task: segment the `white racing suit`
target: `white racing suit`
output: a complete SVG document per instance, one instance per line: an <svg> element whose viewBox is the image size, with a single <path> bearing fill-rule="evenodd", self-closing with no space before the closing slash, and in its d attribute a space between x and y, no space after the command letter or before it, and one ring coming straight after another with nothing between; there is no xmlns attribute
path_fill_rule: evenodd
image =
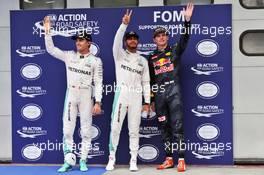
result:
<svg viewBox="0 0 264 175"><path fill-rule="evenodd" d="M137 53L132 53L128 51L123 49L123 37L127 27L128 26L122 23L117 32L114 40L113 49L113 54L115 63L117 87L116 90L113 105L111 119L111 129L109 145L109 149L110 155L115 156L116 150L118 145L120 133L122 126L123 120L128 112L129 145L131 157L137 158L137 156L139 145L139 128L141 120L142 100L142 92L144 96L145 103L150 103L150 81L148 63L146 59Z"/></svg>
<svg viewBox="0 0 264 175"><path fill-rule="evenodd" d="M93 99L92 101L93 84L95 89L94 94L96 102L101 102L102 94L102 74L103 72L102 67L102 63L101 59L89 53L89 54L82 56L74 51L63 51L58 48L54 46L51 36L47 35L45 37L45 43L47 51L49 54L61 60L65 63L67 75L67 89L65 98L63 118L63 147L64 155L70 152L74 151L74 145L73 136L75 128L78 110L80 114L81 135L82 139L81 146L81 159L86 160L91 144L91 135L92 117Z"/></svg>

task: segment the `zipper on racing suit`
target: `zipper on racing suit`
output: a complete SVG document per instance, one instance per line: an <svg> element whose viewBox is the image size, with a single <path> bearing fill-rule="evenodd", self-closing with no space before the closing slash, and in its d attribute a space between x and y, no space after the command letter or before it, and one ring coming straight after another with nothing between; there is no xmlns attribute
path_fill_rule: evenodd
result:
<svg viewBox="0 0 264 175"><path fill-rule="evenodd" d="M120 120L121 110L122 104L120 102L118 112L118 120L117 120L119 124Z"/></svg>
<svg viewBox="0 0 264 175"><path fill-rule="evenodd" d="M70 117L70 113L71 103L70 101L68 104L68 121L71 121Z"/></svg>

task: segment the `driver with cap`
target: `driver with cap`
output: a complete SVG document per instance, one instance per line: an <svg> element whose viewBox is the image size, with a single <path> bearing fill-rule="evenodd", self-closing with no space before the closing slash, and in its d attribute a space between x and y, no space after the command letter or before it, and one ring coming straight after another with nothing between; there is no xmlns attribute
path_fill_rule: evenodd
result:
<svg viewBox="0 0 264 175"><path fill-rule="evenodd" d="M120 133L125 116L128 114L129 145L131 158L130 161L130 171L138 171L137 162L137 158L139 146L139 128L141 120L141 110L148 112L149 111L150 95L150 82L148 62L146 59L137 53L137 46L139 41L139 37L136 33L132 31L125 33L131 17L132 11L127 10L126 14L123 16L122 23L117 31L114 39L113 48L113 55L115 63L117 88L116 88L112 111L111 118L111 128L109 144L109 161L106 167L106 170L113 170L115 165L117 148L119 140ZM144 97L144 104L142 110L142 94ZM123 49L123 39L124 43L126 49Z"/></svg>
<svg viewBox="0 0 264 175"><path fill-rule="evenodd" d="M72 153L76 150L73 150L74 146L73 136L76 124L77 112L79 111L80 115L81 135L82 140L81 145L81 158L79 162L81 171L87 171L88 169L86 163L88 153L91 147L92 115L101 114L102 87L103 75L102 63L101 59L95 56L90 52L90 48L92 39L91 35L84 31L71 38L76 41L75 42L77 52L75 51L63 51L54 46L50 31L50 18L46 16L44 20L45 36L45 43L47 51L49 54L65 63L67 76L67 89L65 97L63 117L63 148L64 156L69 153ZM57 172L65 172L71 170L72 167L65 161L62 167ZM94 87L95 105L92 97L93 87Z"/></svg>

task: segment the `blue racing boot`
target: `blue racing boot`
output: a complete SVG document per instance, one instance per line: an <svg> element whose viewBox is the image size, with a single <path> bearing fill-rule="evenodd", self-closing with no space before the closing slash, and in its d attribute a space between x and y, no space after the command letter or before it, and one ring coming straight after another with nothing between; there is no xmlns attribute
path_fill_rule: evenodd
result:
<svg viewBox="0 0 264 175"><path fill-rule="evenodd" d="M65 162L60 169L58 169L59 174L60 173L63 173L71 170L72 168L72 166Z"/></svg>
<svg viewBox="0 0 264 175"><path fill-rule="evenodd" d="M87 171L88 171L87 164L86 165L86 160L80 159L79 163L80 167L80 171L84 172Z"/></svg>

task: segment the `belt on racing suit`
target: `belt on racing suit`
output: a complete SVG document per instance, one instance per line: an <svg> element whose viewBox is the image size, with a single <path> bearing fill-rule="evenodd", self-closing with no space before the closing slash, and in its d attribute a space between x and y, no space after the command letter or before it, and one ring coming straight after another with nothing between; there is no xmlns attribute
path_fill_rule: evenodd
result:
<svg viewBox="0 0 264 175"><path fill-rule="evenodd" d="M169 81L166 81L161 84L161 85L165 85L163 86L167 85L174 84L175 81L173 80ZM157 85L159 84L154 84Z"/></svg>
<svg viewBox="0 0 264 175"><path fill-rule="evenodd" d="M87 87L82 86L70 85L69 86L70 88L79 89L89 89L93 86L85 86Z"/></svg>
<svg viewBox="0 0 264 175"><path fill-rule="evenodd" d="M165 85L174 84L174 80L170 80L172 81L167 81L162 84Z"/></svg>

